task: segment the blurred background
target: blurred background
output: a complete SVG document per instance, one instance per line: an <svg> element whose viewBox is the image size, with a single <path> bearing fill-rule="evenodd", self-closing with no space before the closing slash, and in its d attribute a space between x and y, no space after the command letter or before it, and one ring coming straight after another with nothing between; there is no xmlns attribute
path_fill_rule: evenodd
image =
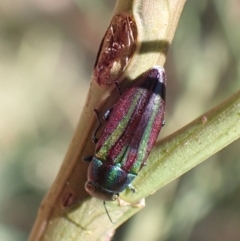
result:
<svg viewBox="0 0 240 241"><path fill-rule="evenodd" d="M33 224L41 201L55 178L72 137L84 104L94 63L100 42L110 21L115 2L110 0L72 0L25 0L17 1L1 0L0 5L0 240L9 241L21 241L26 240ZM217 0L188 0L183 11L173 43L170 48L165 66L168 77L166 124L159 138L169 135L230 96L240 88L240 26L240 1L236 0L221 1ZM144 209L117 230L114 240L163 241L227 241L240 241L240 140L232 144L148 198Z"/></svg>

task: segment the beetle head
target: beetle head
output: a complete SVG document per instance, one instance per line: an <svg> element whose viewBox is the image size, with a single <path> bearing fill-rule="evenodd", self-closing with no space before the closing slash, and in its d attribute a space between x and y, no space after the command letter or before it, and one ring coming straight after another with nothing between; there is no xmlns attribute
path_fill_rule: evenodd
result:
<svg viewBox="0 0 240 241"><path fill-rule="evenodd" d="M102 188L98 185L95 183L91 181L87 181L85 185L85 189L91 196L99 199L105 201L115 201L118 197L118 193L109 192L109 191Z"/></svg>

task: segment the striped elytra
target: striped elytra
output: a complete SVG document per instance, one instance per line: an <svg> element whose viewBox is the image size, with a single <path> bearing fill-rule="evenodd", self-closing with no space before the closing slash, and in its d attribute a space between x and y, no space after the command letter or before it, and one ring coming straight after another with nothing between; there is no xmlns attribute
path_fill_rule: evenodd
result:
<svg viewBox="0 0 240 241"><path fill-rule="evenodd" d="M92 196L105 201L111 200L115 200L122 191L128 187L132 189L131 183L138 173L144 166L151 150L156 140L164 122L166 87L166 75L164 69L159 66L155 66L143 74L136 80L135 84L122 94L117 102L111 110L109 117L96 144L95 153L90 162L88 170L88 180L85 185L86 191Z"/></svg>

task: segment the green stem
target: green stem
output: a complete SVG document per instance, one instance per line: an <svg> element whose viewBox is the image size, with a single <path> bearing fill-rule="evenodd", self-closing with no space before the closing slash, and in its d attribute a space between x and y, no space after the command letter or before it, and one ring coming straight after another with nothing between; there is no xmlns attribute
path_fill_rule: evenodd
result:
<svg viewBox="0 0 240 241"><path fill-rule="evenodd" d="M238 91L229 98L219 105L201 116L186 126L156 144L148 159L147 166L141 171L133 184L139 191L135 195L131 195L129 192L122 196L123 199L129 202L134 202L149 195L189 170L231 143L240 137L240 91Z"/></svg>

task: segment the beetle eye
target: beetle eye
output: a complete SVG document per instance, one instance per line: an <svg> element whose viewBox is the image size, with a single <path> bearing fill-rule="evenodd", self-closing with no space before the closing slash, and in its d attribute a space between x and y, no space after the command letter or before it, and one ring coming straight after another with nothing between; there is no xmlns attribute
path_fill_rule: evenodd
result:
<svg viewBox="0 0 240 241"><path fill-rule="evenodd" d="M86 190L89 194L95 192L95 188L96 189L93 183L89 182L86 182L85 187Z"/></svg>

